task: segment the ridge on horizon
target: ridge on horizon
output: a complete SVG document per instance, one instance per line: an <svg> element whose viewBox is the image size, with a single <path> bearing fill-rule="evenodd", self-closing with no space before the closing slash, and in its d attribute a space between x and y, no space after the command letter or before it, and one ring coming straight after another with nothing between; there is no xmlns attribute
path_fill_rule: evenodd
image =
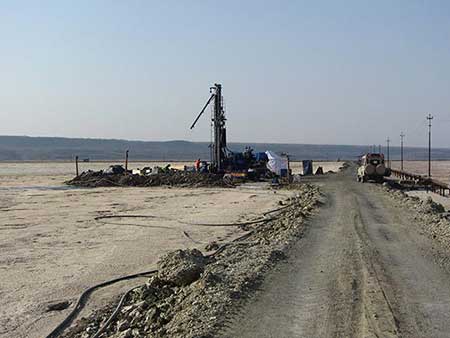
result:
<svg viewBox="0 0 450 338"><path fill-rule="evenodd" d="M130 149L130 158L137 160L192 160L197 158L210 159L210 153L209 142L193 142L184 140L162 141L141 141L114 139L75 138L39 136L0 136L0 161L8 161L69 160L77 156L94 160L117 160L123 158L125 150ZM320 160L353 160L370 150L368 145L330 145L308 144L272 143L257 143L229 142L230 148L234 151L243 151L244 147L248 145L258 152L269 150L279 153L284 152L290 154L293 160L309 159ZM427 149L419 147L404 147L405 159L423 160L427 158ZM450 160L450 149L444 148L433 148L433 159ZM390 147L391 160L399 159L400 153L400 147Z"/></svg>
<svg viewBox="0 0 450 338"><path fill-rule="evenodd" d="M193 141L181 139L165 140L148 140L132 139L112 138L90 137L78 137L56 136L41 136L19 135L0 135L0 142L2 138L15 138L38 139L58 139L84 141L82 140L91 141L111 141L133 143L131 142L144 143L174 143L178 142L198 144L210 144L210 141ZM282 142L264 142L242 141L233 141L227 143L231 144L235 144L239 145L243 144L256 145L286 145L293 146L291 145L308 146L328 146L351 147L369 147L372 145L354 144L326 143L304 143ZM405 145L403 149L429 149L425 146L421 146L411 145L412 146ZM432 147L436 150L450 150L450 147ZM399 148L399 146L391 146L391 148ZM386 147L382 144L382 148Z"/></svg>

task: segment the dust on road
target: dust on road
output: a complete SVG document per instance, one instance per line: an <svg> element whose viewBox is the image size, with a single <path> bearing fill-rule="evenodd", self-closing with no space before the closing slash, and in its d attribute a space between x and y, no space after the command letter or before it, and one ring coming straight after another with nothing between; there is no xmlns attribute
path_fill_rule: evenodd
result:
<svg viewBox="0 0 450 338"><path fill-rule="evenodd" d="M230 327L223 332L224 337L430 337L447 337L450 330L450 279L447 271L433 260L433 242L420 232L420 224L416 224L409 215L407 210L393 206L392 201L381 188L373 185L357 183L349 172L323 182L322 189L329 198L319 214L309 221L305 237L292 249L289 259L270 274L255 297L249 300L231 320Z"/></svg>

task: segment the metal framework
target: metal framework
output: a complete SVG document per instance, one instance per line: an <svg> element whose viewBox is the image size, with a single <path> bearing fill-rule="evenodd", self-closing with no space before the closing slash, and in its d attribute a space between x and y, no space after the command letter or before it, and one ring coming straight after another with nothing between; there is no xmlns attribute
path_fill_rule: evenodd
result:
<svg viewBox="0 0 450 338"><path fill-rule="evenodd" d="M193 129L198 121L213 100L213 108L212 125L214 137L213 142L211 145L212 150L211 167L211 171L220 172L224 170L224 163L226 155L227 145L225 124L226 120L225 113L223 105L222 86L221 84L214 84L214 86L210 88L211 95L189 129Z"/></svg>
<svg viewBox="0 0 450 338"><path fill-rule="evenodd" d="M447 184L437 180L431 178L427 176L415 174L400 170L391 169L392 175L400 179L401 180L410 182L410 184L414 186L425 187L433 192L437 193L443 196L450 194L450 186Z"/></svg>

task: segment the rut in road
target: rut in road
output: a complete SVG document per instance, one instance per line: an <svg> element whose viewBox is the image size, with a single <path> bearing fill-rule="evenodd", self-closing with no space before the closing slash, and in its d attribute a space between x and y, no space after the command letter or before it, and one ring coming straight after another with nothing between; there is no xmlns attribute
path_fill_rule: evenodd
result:
<svg viewBox="0 0 450 338"><path fill-rule="evenodd" d="M348 172L326 180L321 187L328 199L318 214L309 221L303 238L292 248L288 259L277 267L268 275L260 289L230 320L229 327L222 332L222 337L421 337L449 337L450 327L450 276L434 262L428 253L432 251L432 243L418 232L419 224L411 224L408 220L407 211L394 208L383 191L373 185L356 183Z"/></svg>

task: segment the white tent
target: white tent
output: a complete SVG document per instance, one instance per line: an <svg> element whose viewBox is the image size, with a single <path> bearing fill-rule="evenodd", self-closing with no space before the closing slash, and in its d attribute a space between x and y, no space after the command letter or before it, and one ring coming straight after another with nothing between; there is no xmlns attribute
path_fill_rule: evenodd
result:
<svg viewBox="0 0 450 338"><path fill-rule="evenodd" d="M268 158L267 168L271 171L278 175L282 175L281 174L282 169L288 170L288 163L287 158L282 157L271 151L267 151L265 152Z"/></svg>

